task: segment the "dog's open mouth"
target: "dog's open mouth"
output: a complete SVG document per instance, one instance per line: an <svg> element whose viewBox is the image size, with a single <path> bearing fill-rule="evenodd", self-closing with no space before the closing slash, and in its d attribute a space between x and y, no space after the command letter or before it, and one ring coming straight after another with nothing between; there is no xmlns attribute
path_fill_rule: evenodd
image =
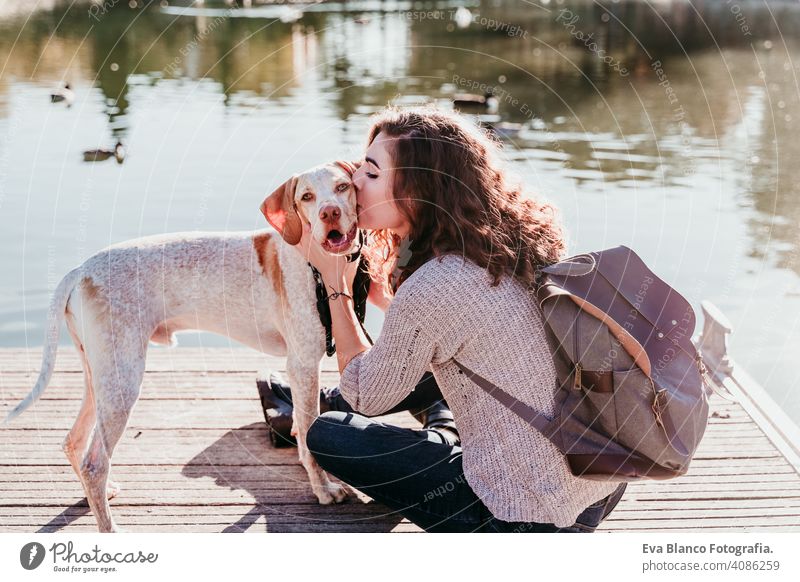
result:
<svg viewBox="0 0 800 582"><path fill-rule="evenodd" d="M338 230L332 229L328 234L322 245L325 250L332 253L340 252L349 248L355 239L357 234L357 225L354 224L348 233L345 234Z"/></svg>

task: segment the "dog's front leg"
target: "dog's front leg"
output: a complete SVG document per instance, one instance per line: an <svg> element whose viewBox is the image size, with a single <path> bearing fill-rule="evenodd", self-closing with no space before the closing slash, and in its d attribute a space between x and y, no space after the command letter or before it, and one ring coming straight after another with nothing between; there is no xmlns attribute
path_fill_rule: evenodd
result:
<svg viewBox="0 0 800 582"><path fill-rule="evenodd" d="M318 464L310 452L306 443L306 437L309 427L319 415L319 364L313 366L294 361L291 355L287 361L287 371L292 389L293 411L293 432L296 436L300 461L307 471L313 492L321 504L339 503L347 498L347 491L342 485L332 482L328 476Z"/></svg>

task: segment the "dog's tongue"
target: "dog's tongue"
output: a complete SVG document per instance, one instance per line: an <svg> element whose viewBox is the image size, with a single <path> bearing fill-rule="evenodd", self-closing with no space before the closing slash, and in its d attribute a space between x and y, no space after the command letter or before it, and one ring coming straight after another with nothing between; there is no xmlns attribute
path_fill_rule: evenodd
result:
<svg viewBox="0 0 800 582"><path fill-rule="evenodd" d="M332 230L328 235L328 240L329 240L334 243L340 243L345 237L345 235L336 230Z"/></svg>

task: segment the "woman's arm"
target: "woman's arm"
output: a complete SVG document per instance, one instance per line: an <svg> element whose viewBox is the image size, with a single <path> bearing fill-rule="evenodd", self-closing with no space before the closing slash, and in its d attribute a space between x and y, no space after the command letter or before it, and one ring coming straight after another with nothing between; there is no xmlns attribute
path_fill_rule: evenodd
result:
<svg viewBox="0 0 800 582"><path fill-rule="evenodd" d="M341 375L339 387L345 400L361 413L372 416L391 409L410 393L435 359L445 359L458 348L460 336L457 331L462 328L444 311L438 298L445 292L449 292L449 283L432 276L430 284L412 290L406 281L400 294L392 299L379 336L374 345L370 346L354 312L352 297L353 283L359 262L347 263L344 256L328 255L307 242L301 247L308 259L321 273L327 289L339 370ZM441 334L447 334L448 344L444 350L440 344Z"/></svg>
<svg viewBox="0 0 800 582"><path fill-rule="evenodd" d="M320 272L327 291L332 323L332 331L335 341L339 372L341 373L348 362L356 355L368 349L370 345L355 314L352 297L355 277L360 261L348 262L346 256L329 254L312 240L310 225L304 222L301 238L297 245L304 258Z"/></svg>
<svg viewBox="0 0 800 582"><path fill-rule="evenodd" d="M370 345L355 314L352 296L352 278L344 274L330 278L334 279L330 284L325 280L328 287L330 311L332 322L332 334L335 340L338 367L341 374L348 363L357 355L369 349ZM350 296L341 295L332 299L333 290L340 291Z"/></svg>
<svg viewBox="0 0 800 582"><path fill-rule="evenodd" d="M441 345L439 333L441 327L426 300L419 301L423 293L403 293L392 301L379 335L372 346L352 356L346 363L342 371L339 386L342 396L356 410L369 416L377 415L393 408L413 391L423 374L430 370L431 363L440 360L445 353L449 353L450 347ZM337 330L334 326L334 335L338 344Z"/></svg>

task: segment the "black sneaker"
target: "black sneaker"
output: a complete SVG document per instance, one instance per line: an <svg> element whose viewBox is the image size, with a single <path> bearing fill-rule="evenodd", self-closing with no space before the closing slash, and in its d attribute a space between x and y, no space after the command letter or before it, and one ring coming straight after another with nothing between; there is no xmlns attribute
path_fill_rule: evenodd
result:
<svg viewBox="0 0 800 582"><path fill-rule="evenodd" d="M297 445L296 439L291 434L293 420L292 415L293 408L289 388L276 374L269 372L266 380L262 378L257 378L256 382L266 423L269 429L269 435L272 445L276 448L288 447Z"/></svg>
<svg viewBox="0 0 800 582"><path fill-rule="evenodd" d="M443 443L452 446L460 446L460 436L456 427L453 415L451 411L444 400L438 400L433 404L423 409L410 409L409 412L423 425L423 429L435 431L440 437Z"/></svg>
<svg viewBox="0 0 800 582"><path fill-rule="evenodd" d="M266 423L270 430L270 439L274 447L279 448L297 445L296 438L291 435L293 402L290 387L276 372L266 371L267 380L261 377L256 380ZM320 393L320 414L331 410L339 410L338 403L341 397L337 386L332 388L323 387Z"/></svg>

